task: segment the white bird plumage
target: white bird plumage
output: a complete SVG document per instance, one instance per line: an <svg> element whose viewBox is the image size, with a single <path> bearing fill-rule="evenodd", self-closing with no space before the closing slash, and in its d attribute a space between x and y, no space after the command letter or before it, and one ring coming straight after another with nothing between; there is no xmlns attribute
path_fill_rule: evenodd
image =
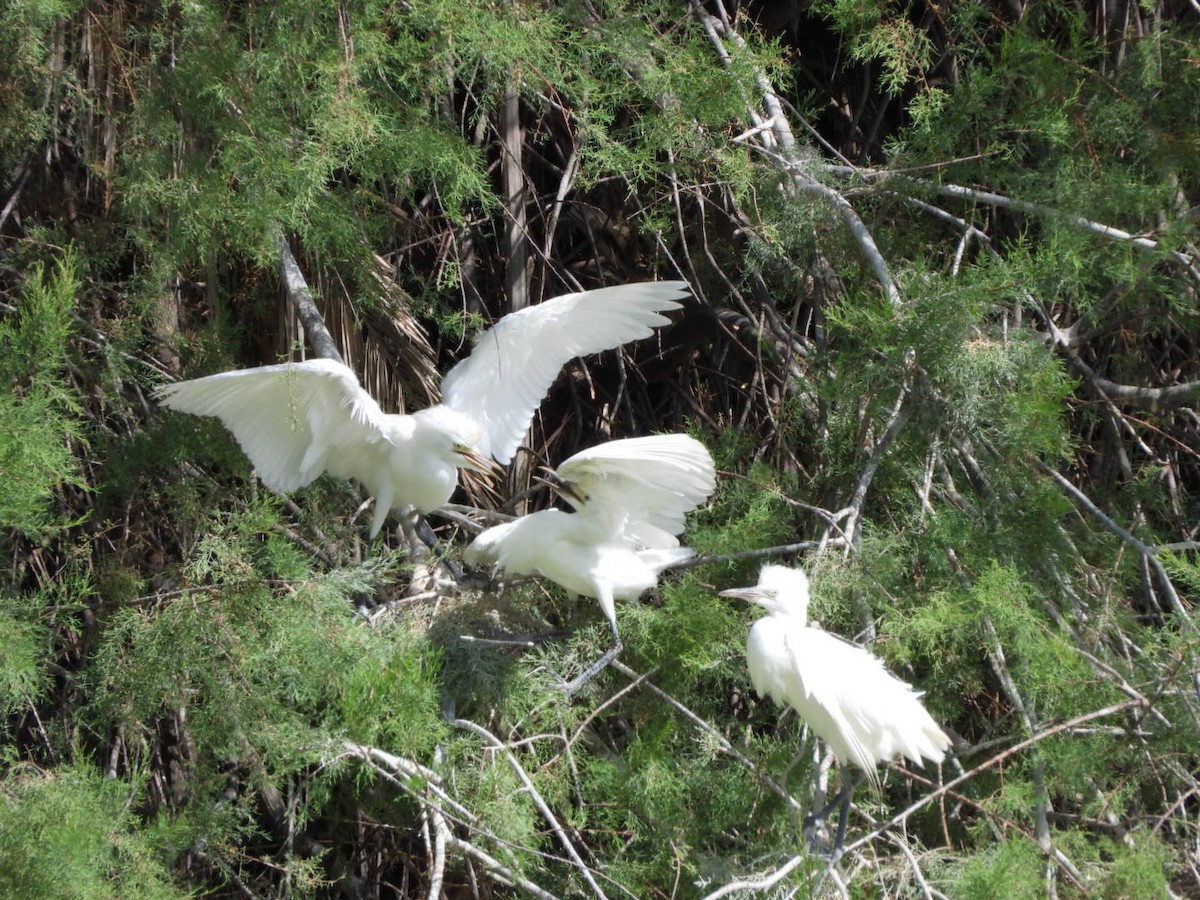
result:
<svg viewBox="0 0 1200 900"><path fill-rule="evenodd" d="M678 308L689 290L685 282L646 282L568 294L505 316L483 334L470 355L453 367L442 381L443 403L412 414L386 414L360 385L352 370L338 361L318 359L227 372L164 386L155 395L167 407L188 413L218 417L233 434L267 487L282 493L306 485L327 471L336 476L358 479L376 501L370 535L378 534L390 509L410 507L425 513L446 504L455 489L459 467L485 471L510 461L541 402L564 364L574 357L614 348L645 337L669 321L662 313Z"/></svg>
<svg viewBox="0 0 1200 900"><path fill-rule="evenodd" d="M874 655L828 632L808 625L809 584L803 570L779 565L765 565L755 586L722 591L721 596L741 598L759 605L768 612L751 626L747 641L746 656L753 687L760 696L770 696L777 704L792 706L818 737L827 743L841 764L854 764L878 787L877 764L903 755L919 765L924 760L940 763L951 742L920 702L920 693L890 673ZM853 781L844 773L841 817L834 852L840 850Z"/></svg>
<svg viewBox="0 0 1200 900"><path fill-rule="evenodd" d="M597 599L611 627L615 642L612 656L620 649L614 600L632 600L656 585L662 570L692 557L695 552L678 544L687 514L704 502L715 488L715 470L711 456L701 442L681 433L610 441L587 449L569 458L554 471L562 495L575 512L547 509L483 531L467 549L464 558L469 565L495 564L512 576L539 575L576 594Z"/></svg>

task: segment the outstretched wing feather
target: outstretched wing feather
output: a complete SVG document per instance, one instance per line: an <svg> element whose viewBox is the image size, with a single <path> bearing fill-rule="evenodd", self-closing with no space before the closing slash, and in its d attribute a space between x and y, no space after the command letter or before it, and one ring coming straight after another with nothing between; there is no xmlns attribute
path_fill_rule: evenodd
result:
<svg viewBox="0 0 1200 900"><path fill-rule="evenodd" d="M678 545L675 536L683 531L686 515L705 501L715 488L715 469L711 456L702 443L685 434L669 434L612 441L583 450L568 459L555 470L560 478L580 484L593 500L610 508L621 508L627 512L626 536L640 545L650 548L668 548Z"/></svg>
<svg viewBox="0 0 1200 900"><path fill-rule="evenodd" d="M536 411L566 362L575 357L601 352L647 336L669 321L662 313L680 307L676 301L689 293L686 282L645 282L564 295L505 316L481 336L471 355L454 366L442 381L443 403L480 423L485 431L479 450L504 464L511 460Z"/></svg>
<svg viewBox="0 0 1200 900"><path fill-rule="evenodd" d="M364 444L384 439L384 415L347 366L332 360L318 359L232 371L163 386L156 391L155 398L169 408L192 414L217 417L229 429L255 467L261 480L270 488L282 493L308 484L321 474L331 453L353 453Z"/></svg>

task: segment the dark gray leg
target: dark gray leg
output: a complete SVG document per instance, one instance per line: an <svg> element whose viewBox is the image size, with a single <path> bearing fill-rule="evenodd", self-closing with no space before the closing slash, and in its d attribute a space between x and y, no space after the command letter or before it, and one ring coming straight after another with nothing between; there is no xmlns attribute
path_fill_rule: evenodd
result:
<svg viewBox="0 0 1200 900"><path fill-rule="evenodd" d="M857 773L851 776L849 772L844 770L842 774L843 782L840 793L840 808L838 826L831 856L831 861L836 861L842 854L850 809L853 791L862 776Z"/></svg>
<svg viewBox="0 0 1200 900"><path fill-rule="evenodd" d="M838 825L833 846L829 855L832 862L836 861L842 852L847 827L852 795L856 786L863 778L862 774L843 769L841 775L841 784L839 792L820 810L805 817L803 831L808 843L810 852L819 853L819 835L824 821L836 807L839 811Z"/></svg>

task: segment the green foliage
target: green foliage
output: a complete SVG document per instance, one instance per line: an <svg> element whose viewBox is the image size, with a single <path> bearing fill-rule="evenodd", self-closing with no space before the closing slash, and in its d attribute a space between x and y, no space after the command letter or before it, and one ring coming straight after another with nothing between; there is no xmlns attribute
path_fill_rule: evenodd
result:
<svg viewBox="0 0 1200 900"><path fill-rule="evenodd" d="M1044 862L1035 843L1021 838L1014 837L995 844L987 849L972 855L961 867L954 882L954 896L970 900L1016 900L1044 896L1041 882Z"/></svg>
<svg viewBox="0 0 1200 900"><path fill-rule="evenodd" d="M416 755L429 750L441 735L440 694L434 676L439 658L422 637L405 629L375 630L356 625L348 597L373 588L390 573L387 564L316 576L294 546L276 530L277 517L269 505L259 505L217 523L197 541L186 573L191 584L159 608L120 608L108 623L106 639L97 655L95 675L97 711L131 729L150 728L155 720L184 710L200 751L200 771L221 772L225 760L253 753L276 778L321 757L326 744L344 739L404 747ZM220 791L220 777L208 786Z"/></svg>
<svg viewBox="0 0 1200 900"><path fill-rule="evenodd" d="M708 576L692 571L665 581L661 588L662 602L653 606L645 604L630 605L622 622L622 634L647 665L671 665L671 676L688 682L717 667L740 652L744 643L744 635L739 634L740 619L734 604L715 597Z"/></svg>
<svg viewBox="0 0 1200 900"><path fill-rule="evenodd" d="M786 499L794 489L792 479L765 464L753 464L743 476L726 481L704 510L698 512L689 523L689 544L699 551L713 555L772 546L787 542L795 533L794 514ZM744 571L750 568L743 564L736 569Z"/></svg>
<svg viewBox="0 0 1200 900"><path fill-rule="evenodd" d="M847 865L851 894L905 893L913 860L936 891L965 898L1058 895L1149 896L1191 890L1196 749L1195 631L1176 615L1151 566L1043 473L1056 467L1144 541L1169 544L1195 535L1194 415L1098 404L1085 372L1044 337L1044 315L1069 329L1074 352L1103 376L1133 385L1195 380L1196 293L1178 261L1079 226L1082 215L1192 252L1200 169L1198 36L1169 6L1102 35L1089 5L1032 4L1014 21L977 2L917 8L880 1L821 0L776 34L712 44L702 22L664 0L485 5L445 0L97 5L24 0L0 8L0 171L6 172L0 373L0 525L11 573L0 603L0 761L0 894L175 897L167 866L196 890L279 897L426 889L438 850L438 813L452 831L444 891L501 878L460 840L556 895L592 894L551 827L561 823L610 896L689 896L783 863L802 843L796 813L765 776L806 802L814 774L804 725L751 691L742 653L753 610L715 596L721 586L752 583L762 560L743 551L842 537L854 512L854 542L796 558L813 574L812 616L836 635L862 636L955 735L957 756L940 773L981 770L871 847L873 878ZM566 443L592 426L660 431L701 420L721 474L721 491L689 523L684 542L720 561L669 573L640 603L620 603L621 661L569 699L555 687L608 648L610 633L595 606L539 582L410 594L411 566L385 542L362 547L358 487L325 478L281 501L261 488L236 443L212 420L147 412L146 371L202 372L275 360L275 236L295 238L336 332L369 344L369 367L402 369L362 314L385 267L447 363L495 311L506 274L499 110L511 90L519 92L534 285L687 274L717 315L690 306L659 347L667 378L623 360L616 390L597 365L544 408L538 428ZM853 232L783 178L774 151L746 116L767 82L779 85L804 175L834 185L854 207L900 286L899 304L884 296ZM929 790L898 768L858 809L881 820ZM1158 554L1185 610L1200 588L1194 550ZM1059 867L1033 840L1045 802L1052 845L1072 861ZM819 892L817 859L777 886ZM1010 196L1015 204L945 194L950 182ZM460 285L482 289L486 311L446 302ZM68 352L78 326L105 349L87 358ZM462 639L540 634L532 648ZM833 31L828 73L809 33ZM903 861L889 839L939 848ZM793 103L829 144L809 146ZM34 267L70 234L79 249ZM494 734L500 750L442 710ZM433 516L447 544L462 538Z"/></svg>
<svg viewBox="0 0 1200 900"><path fill-rule="evenodd" d="M192 895L175 886L160 854L159 833L139 822L132 808L139 798L142 790L118 780L107 779L87 765L74 765L47 772L13 770L0 783L0 891L6 896L35 900L68 896L85 900L165 900Z"/></svg>
<svg viewBox="0 0 1200 900"><path fill-rule="evenodd" d="M32 604L22 602L15 598L0 593L0 714L10 715L37 701L45 688L47 680L46 666L50 641L47 627L38 620L38 608Z"/></svg>
<svg viewBox="0 0 1200 900"><path fill-rule="evenodd" d="M844 2L833 1L816 4L817 9L831 19L835 27L845 35L853 59L865 62L879 62L882 68L882 85L891 93L896 94L906 87L914 74L927 68L932 60L935 48L927 33L915 25L907 17L886 15L885 4Z"/></svg>
<svg viewBox="0 0 1200 900"><path fill-rule="evenodd" d="M1180 134L1194 133L1198 120L1195 105L1183 100L1197 88L1198 72L1180 59L1189 53L1190 36L1153 33L1130 43L1128 64L1112 67L1105 58L1109 50L1083 33L1085 26L1077 10L1051 25L1048 14L1024 17L1018 26L998 33L993 53L977 53L987 20L958 18L966 39L957 49L964 58L961 83L938 99L934 116L929 108L893 147L902 158L953 159L967 150L958 140L970 133L972 161L970 175L965 171L951 180L988 182L1000 191L1107 222L1150 217L1169 203L1181 177L1195 184L1197 154L1179 143ZM1075 240L1096 247L1094 239L1071 237Z"/></svg>
<svg viewBox="0 0 1200 900"><path fill-rule="evenodd" d="M1141 832L1130 837L1129 843L1104 842L1103 853L1111 860L1106 867L1106 872L1097 894L1107 900L1139 896L1164 896L1170 892L1170 884L1166 874L1171 861L1171 851L1152 833Z"/></svg>
<svg viewBox="0 0 1200 900"><path fill-rule="evenodd" d="M73 256L69 253L60 258L50 273L40 264L32 272L15 315L0 322L0 419L5 425L0 431L0 531L17 531L32 537L54 532L62 526L53 507L54 498L64 485L83 486L70 442L78 440L77 409L64 375L69 340L74 328L70 315L79 283Z"/></svg>
<svg viewBox="0 0 1200 900"><path fill-rule="evenodd" d="M180 265L196 266L218 250L233 249L267 265L273 258L275 229L303 234L313 249L360 275L363 234L390 233L395 200L416 202L432 188L444 213L460 224L471 210L494 210L498 204L481 154L436 104L455 88L452 72L462 72L479 103L476 117L492 111L510 87L523 81L531 91L547 89L581 101L577 124L584 185L619 171L636 183L663 172L662 148L673 147L675 169L711 159L725 143L691 127L694 120L728 117L742 109L734 91L716 89L728 76L693 77L708 52L703 42L684 30L664 35L646 17L613 10L600 29L576 30L573 7L498 7L433 0L410 4L363 2L353 13L353 49L348 53L343 22L333 9L317 11L303 2L250 8L242 18L225 12L223 3L209 1L191 4L175 20L170 51L179 61L167 74L154 67L138 73L141 90L134 127L144 138L130 151L119 179L126 211L137 222L170 221L166 234L150 227L137 230L148 250L158 246ZM335 182L350 180L359 187L348 194L330 189Z"/></svg>
<svg viewBox="0 0 1200 900"><path fill-rule="evenodd" d="M994 900L1045 896L1041 882L1045 865L1042 855L1032 840L1013 836L973 856L958 866L953 878L953 896ZM1088 895L1111 898L1167 896L1170 888L1163 872L1168 857L1162 844L1150 835L1140 834L1125 844L1101 838L1089 848L1082 845L1071 848L1073 855L1091 857L1091 864L1099 871L1088 874L1098 877Z"/></svg>
<svg viewBox="0 0 1200 900"><path fill-rule="evenodd" d="M4 78L0 80L0 166L7 174L17 167L19 161L29 163L29 148L51 137L56 123L53 106L61 97L47 92L47 85L53 85L52 74L62 63L56 57L62 49L55 46L55 29L83 6L78 0L13 0L0 9L0 52L4 61Z"/></svg>

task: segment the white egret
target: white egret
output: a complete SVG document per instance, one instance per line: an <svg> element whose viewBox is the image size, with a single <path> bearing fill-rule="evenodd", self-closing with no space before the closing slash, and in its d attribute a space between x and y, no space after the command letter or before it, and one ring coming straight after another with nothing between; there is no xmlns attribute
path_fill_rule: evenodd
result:
<svg viewBox="0 0 1200 900"><path fill-rule="evenodd" d="M412 507L423 514L444 505L455 491L458 467L487 472L509 462L561 367L571 358L607 350L646 336L669 321L662 313L681 307L675 300L688 295L685 281L637 283L563 295L505 316L483 334L469 356L454 366L442 381L443 403L411 414L386 414L361 386L352 370L338 361L318 359L232 371L164 386L155 395L167 407L189 413L218 417L233 434L267 487L281 493L309 484L326 471L338 477L357 479L376 501L370 536L378 534L390 509Z"/></svg>
<svg viewBox="0 0 1200 900"><path fill-rule="evenodd" d="M807 624L809 582L803 570L779 565L764 565L756 586L722 591L720 596L740 598L758 604L768 612L750 628L746 653L751 680L757 693L794 708L816 735L828 744L843 767L852 762L878 787L877 765L901 754L920 766L923 759L941 763L951 741L920 703L920 693L890 673L873 654L832 634ZM813 818L823 819L838 802L842 806L832 856L841 852L853 788L859 779L843 771L840 795Z"/></svg>
<svg viewBox="0 0 1200 900"><path fill-rule="evenodd" d="M715 488L715 468L710 454L700 442L682 433L611 441L579 452L561 464L553 474L560 493L575 512L546 509L485 530L465 551L467 565L496 564L510 575L541 575L573 593L597 599L611 627L615 645L566 688L571 693L605 667L621 649L616 620L615 600L633 600L656 585L661 571L695 555L693 550L679 546L678 536L684 529L686 514L704 502Z"/></svg>

